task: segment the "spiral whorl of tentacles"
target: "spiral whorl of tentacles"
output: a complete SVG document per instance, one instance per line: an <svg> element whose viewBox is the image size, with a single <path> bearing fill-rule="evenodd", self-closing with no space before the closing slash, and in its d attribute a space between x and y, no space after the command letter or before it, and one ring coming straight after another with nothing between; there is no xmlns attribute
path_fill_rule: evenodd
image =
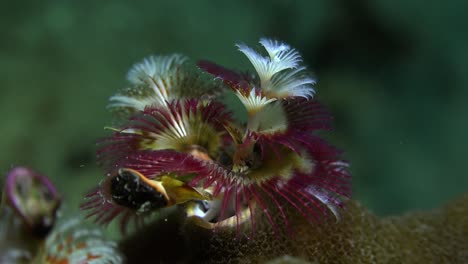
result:
<svg viewBox="0 0 468 264"><path fill-rule="evenodd" d="M347 170L348 164L340 158L341 152L331 145L316 133L322 130L331 130L332 117L317 100L313 99L315 82L302 64L302 59L298 52L287 44L267 39L261 39L260 43L267 52L267 57L242 43L236 46L248 58L256 70L256 74L244 74L229 70L210 62L202 61L194 65L181 55L152 56L135 65L128 73L129 87L111 97L109 106L118 116L112 135L98 142L98 159L106 171L105 176L94 190L87 194L86 201L82 206L99 224L106 224L119 217L123 230L130 221L141 222L144 217L162 208L178 205L185 209L188 218L207 228L248 226L254 231L255 217L266 217L275 231L282 226L290 229L286 207L292 208L312 223L329 216L339 219L339 212L344 200L351 195L350 176ZM218 98L228 92L234 93L247 110L246 124L236 120Z"/></svg>

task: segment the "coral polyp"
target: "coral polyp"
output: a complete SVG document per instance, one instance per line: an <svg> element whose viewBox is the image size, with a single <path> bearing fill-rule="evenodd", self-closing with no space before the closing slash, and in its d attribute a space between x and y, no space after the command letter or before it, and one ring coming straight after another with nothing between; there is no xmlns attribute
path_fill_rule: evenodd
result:
<svg viewBox="0 0 468 264"><path fill-rule="evenodd" d="M117 112L126 112L125 116L120 115L118 125L111 128L114 134L98 141L98 162L103 165L106 175L99 186L87 196L88 201L82 206L101 224L107 224L119 216L124 230L130 219L137 219L167 207L177 206L185 212L187 218L206 228L223 227L254 231L257 217L265 217L275 232L281 229L294 229L288 224L289 212L283 209L286 205L292 208L309 222L314 223L329 217L338 219L345 200L351 196L350 175L347 169L348 163L341 158L341 152L317 134L321 131L331 131L332 116L315 98L314 80L303 64L300 54L287 44L272 39L261 39L260 43L269 55L264 56L244 44L237 44L238 49L251 61L256 73L241 73L207 61L200 61L197 67L182 55L152 56L135 65L128 73L130 88L119 92L110 98L110 107ZM246 123L235 119L219 95L234 93L247 110Z"/></svg>
<svg viewBox="0 0 468 264"><path fill-rule="evenodd" d="M123 263L123 256L118 252L116 243L110 241L105 238L103 233L96 229L90 229L82 226L83 219L79 217L72 218L64 222L58 217L57 211L62 199L54 185L49 178L29 168L23 167L15 167L7 175L2 192L2 199L0 203L0 263L16 264L25 263L42 263L49 264L82 263L96 264L105 263Z"/></svg>

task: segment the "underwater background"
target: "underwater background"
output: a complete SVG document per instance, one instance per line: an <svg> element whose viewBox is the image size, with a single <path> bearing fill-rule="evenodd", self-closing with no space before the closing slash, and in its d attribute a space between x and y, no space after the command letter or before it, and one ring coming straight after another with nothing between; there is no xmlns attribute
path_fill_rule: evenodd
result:
<svg viewBox="0 0 468 264"><path fill-rule="evenodd" d="M317 95L335 117L335 130L329 140L345 151L345 158L351 162L354 198L379 215L400 214L411 209L429 209L438 207L468 190L467 160L468 154L468 41L466 12L468 5L467 1L341 0L295 1L142 1L136 3L121 0L107 1L30 1L4 1L0 2L0 174L5 175L12 166L29 166L51 177L65 198L66 212L76 211L84 193L101 180L103 171L95 165L95 140L108 134L103 124L110 124L111 116L106 107L109 96L127 85L126 72L134 63L151 54L183 53L194 60L208 59L231 68L250 67L248 60L235 50L234 43L243 42L253 46L260 37L271 37L288 43L303 55L305 63L317 78Z"/></svg>

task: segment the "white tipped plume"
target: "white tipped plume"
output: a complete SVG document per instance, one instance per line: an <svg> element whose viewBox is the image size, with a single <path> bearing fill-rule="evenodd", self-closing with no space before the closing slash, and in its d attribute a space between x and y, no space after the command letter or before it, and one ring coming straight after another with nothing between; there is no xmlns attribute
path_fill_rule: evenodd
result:
<svg viewBox="0 0 468 264"><path fill-rule="evenodd" d="M221 82L215 81L210 77L203 75L201 71L192 64L188 62L188 58L180 54L172 54L161 56L151 56L132 66L127 75L127 78L130 83L130 87L123 89L110 98L110 104L107 106L115 111L127 114L131 114L137 111L142 111L148 106L166 106L168 102L177 99L197 97L200 98L206 98L213 97L221 93L224 86Z"/></svg>
<svg viewBox="0 0 468 264"><path fill-rule="evenodd" d="M265 57L251 48L243 44L237 44L237 46L242 53L244 53L253 65L259 75L261 90L270 98L302 97L309 98L313 97L314 91L313 85L316 81L310 77L305 70L305 67L300 65L302 59L299 53L288 45L284 43L274 40L263 38L259 42L266 50L269 56Z"/></svg>
<svg viewBox="0 0 468 264"><path fill-rule="evenodd" d="M177 69L181 65L189 59L181 54L171 54L173 55L161 56L151 56L146 58L141 62L134 65L129 71L127 75L128 81L135 85L142 84L146 84L149 79L160 79L165 76Z"/></svg>

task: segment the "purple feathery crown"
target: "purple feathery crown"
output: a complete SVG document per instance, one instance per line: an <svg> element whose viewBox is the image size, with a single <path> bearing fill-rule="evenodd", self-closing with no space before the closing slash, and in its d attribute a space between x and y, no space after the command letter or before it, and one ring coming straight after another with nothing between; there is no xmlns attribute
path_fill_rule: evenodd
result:
<svg viewBox="0 0 468 264"><path fill-rule="evenodd" d="M111 97L109 107L116 115L117 125L111 128L112 135L98 141L98 161L106 172L99 185L86 195L86 201L81 205L97 223L105 225L118 218L123 231L132 220L140 224L145 217L163 208L178 206L184 210L187 218L206 228L248 226L253 231L256 217L265 217L275 232L282 224L289 229L287 206L312 223L329 216L338 218L343 203L351 194L351 177L347 169L348 163L340 159L341 152L317 135L318 130L331 130L332 117L317 100L313 98L315 82L303 65L300 54L287 44L268 39L261 39L260 43L267 52L266 56L243 44L236 45L255 67L255 74L242 74L207 61L201 61L196 65L190 63L187 58L179 54L149 57L132 67L128 74L129 87L120 91ZM245 123L235 120L225 105L217 99L226 92L234 93L246 108L247 116Z"/></svg>

